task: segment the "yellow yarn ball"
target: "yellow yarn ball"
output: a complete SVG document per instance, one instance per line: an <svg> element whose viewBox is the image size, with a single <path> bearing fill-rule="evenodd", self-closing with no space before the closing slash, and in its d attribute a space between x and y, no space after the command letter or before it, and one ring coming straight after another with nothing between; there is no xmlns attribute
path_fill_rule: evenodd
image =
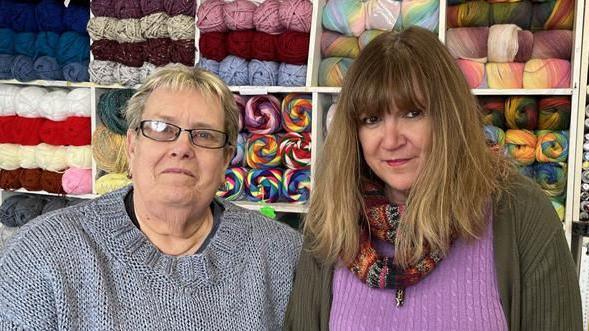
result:
<svg viewBox="0 0 589 331"><path fill-rule="evenodd" d="M93 156L97 164L97 168L105 171L109 173L123 173L127 171L128 166L126 152L126 137L115 133L107 129L104 125L99 125L93 135L92 142L93 140L92 150Z"/></svg>
<svg viewBox="0 0 589 331"><path fill-rule="evenodd" d="M96 193L100 195L105 194L131 184L131 180L127 178L127 175L123 173L112 173L103 176L97 179L95 183L95 187Z"/></svg>

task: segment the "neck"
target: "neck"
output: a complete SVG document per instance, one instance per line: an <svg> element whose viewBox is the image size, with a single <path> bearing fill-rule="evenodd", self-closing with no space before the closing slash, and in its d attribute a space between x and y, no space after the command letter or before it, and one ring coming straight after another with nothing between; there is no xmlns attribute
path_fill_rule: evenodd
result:
<svg viewBox="0 0 589 331"><path fill-rule="evenodd" d="M154 245L163 253L168 255L177 256L193 255L201 246L212 229L213 221L213 216L208 204L204 211L197 213L187 208L163 206L156 206L151 203L147 205L134 193L133 200L135 211L141 230Z"/></svg>
<svg viewBox="0 0 589 331"><path fill-rule="evenodd" d="M405 205L406 203L407 198L409 194L409 191L403 191L395 190L391 188L387 185L385 188L385 195L389 201L390 202L400 205Z"/></svg>

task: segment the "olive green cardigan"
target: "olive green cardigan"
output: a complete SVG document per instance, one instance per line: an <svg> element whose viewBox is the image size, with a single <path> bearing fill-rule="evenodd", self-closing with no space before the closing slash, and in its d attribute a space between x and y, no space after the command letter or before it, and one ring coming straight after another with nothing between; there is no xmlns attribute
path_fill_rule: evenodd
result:
<svg viewBox="0 0 589 331"><path fill-rule="evenodd" d="M536 184L517 174L510 182L505 194L499 199L494 199L494 214L493 235L496 273L502 306L510 329L514 331L521 330L582 330L581 298L574 263L565 238L563 228L550 202ZM331 306L333 266L322 264L304 248L297 267L294 289L288 305L284 323L284 330L328 330Z"/></svg>

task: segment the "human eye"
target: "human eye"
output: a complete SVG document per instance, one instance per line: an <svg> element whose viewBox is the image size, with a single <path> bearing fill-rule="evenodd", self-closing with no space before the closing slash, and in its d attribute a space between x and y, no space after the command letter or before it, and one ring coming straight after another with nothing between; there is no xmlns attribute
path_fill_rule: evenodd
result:
<svg viewBox="0 0 589 331"><path fill-rule="evenodd" d="M371 115L361 116L360 120L363 125L372 125L377 123L382 119L378 116L374 115Z"/></svg>
<svg viewBox="0 0 589 331"><path fill-rule="evenodd" d="M415 118L419 117L423 115L423 111L419 110L410 110L405 113L405 117L408 118Z"/></svg>
<svg viewBox="0 0 589 331"><path fill-rule="evenodd" d="M212 140L213 138L213 133L205 130L197 130L199 131L195 131L194 134L195 138L196 138L200 140Z"/></svg>

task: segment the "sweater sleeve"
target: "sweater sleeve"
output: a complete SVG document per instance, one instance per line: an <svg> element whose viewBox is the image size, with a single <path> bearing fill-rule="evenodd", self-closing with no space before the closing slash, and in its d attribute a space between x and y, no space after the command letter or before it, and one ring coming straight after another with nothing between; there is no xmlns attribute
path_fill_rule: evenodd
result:
<svg viewBox="0 0 589 331"><path fill-rule="evenodd" d="M40 247L41 238L42 234L38 227L25 227L16 234L5 248L0 257L0 330L18 330L25 329L42 330L57 329L56 320L56 313L54 297L49 275L50 271L46 262L50 252L45 248Z"/></svg>

